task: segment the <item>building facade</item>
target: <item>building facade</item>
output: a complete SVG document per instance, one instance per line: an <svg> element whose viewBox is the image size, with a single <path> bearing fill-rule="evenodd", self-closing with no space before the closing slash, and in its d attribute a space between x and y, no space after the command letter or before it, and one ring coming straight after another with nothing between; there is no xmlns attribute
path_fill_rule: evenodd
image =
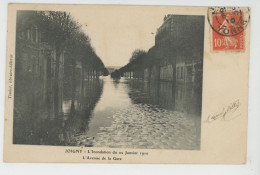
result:
<svg viewBox="0 0 260 175"><path fill-rule="evenodd" d="M157 51L162 64L159 64L160 70L160 80L170 81L174 81L182 83L191 83L195 81L196 70L195 67L196 64L202 64L203 60L203 54L204 26L204 16L196 16L174 15L168 15L164 17L164 21L162 25L158 28L157 33L155 37L155 45L158 49Z"/></svg>
<svg viewBox="0 0 260 175"><path fill-rule="evenodd" d="M139 61L140 62L136 61L136 64L141 65L138 69L134 68L137 66L131 64L127 65L128 70L123 72L126 75L133 75L132 78L138 78L142 78L146 81L154 80L157 81L169 81L179 83L194 83L199 75L202 71L203 56L204 38L204 16L179 15L175 15L169 14L164 17L163 23L157 30L155 38L155 44L146 54L145 58ZM135 77L135 74L139 76ZM139 72L142 71L142 74Z"/></svg>
<svg viewBox="0 0 260 175"><path fill-rule="evenodd" d="M23 101L28 109L34 106L43 106L49 102L49 107L52 114L53 115L62 111L62 104L64 65L64 51L57 57L56 50L50 44L46 42L43 32L38 24L39 17L35 11L18 11L17 14L16 50L15 77L15 91L17 95L15 97L16 109L15 109L18 113L23 110L21 104L19 102Z"/></svg>

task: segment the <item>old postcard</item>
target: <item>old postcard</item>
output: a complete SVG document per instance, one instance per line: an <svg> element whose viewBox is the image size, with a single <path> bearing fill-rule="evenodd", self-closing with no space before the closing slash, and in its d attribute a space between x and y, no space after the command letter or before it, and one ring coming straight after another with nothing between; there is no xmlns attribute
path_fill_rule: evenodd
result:
<svg viewBox="0 0 260 175"><path fill-rule="evenodd" d="M246 162L248 96L250 9L246 7L194 7L148 6L96 5L9 4L8 17L5 116L4 162L68 162L103 163L174 163L241 164Z"/></svg>

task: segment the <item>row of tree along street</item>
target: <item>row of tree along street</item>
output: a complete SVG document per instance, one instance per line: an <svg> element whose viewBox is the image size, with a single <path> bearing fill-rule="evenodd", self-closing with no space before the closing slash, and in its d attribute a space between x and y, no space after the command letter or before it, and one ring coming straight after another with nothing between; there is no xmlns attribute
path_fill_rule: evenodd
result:
<svg viewBox="0 0 260 175"><path fill-rule="evenodd" d="M62 112L62 102L64 94L63 87L67 86L71 87L71 93L75 92L75 81L90 81L97 80L100 75L108 75L108 72L103 63L96 53L90 42L90 38L84 33L81 25L69 14L65 12L55 11L17 11L16 44L15 82L15 112L20 113L27 108L28 112L35 106L43 106L48 103L48 106L54 114L57 115Z"/></svg>

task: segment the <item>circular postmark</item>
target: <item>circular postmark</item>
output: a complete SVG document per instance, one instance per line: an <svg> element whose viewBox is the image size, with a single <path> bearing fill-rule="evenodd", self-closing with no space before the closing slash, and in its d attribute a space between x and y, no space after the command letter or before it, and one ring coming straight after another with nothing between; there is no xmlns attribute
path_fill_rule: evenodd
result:
<svg viewBox="0 0 260 175"><path fill-rule="evenodd" d="M212 29L218 34L224 36L234 36L239 34L243 32L248 24L250 20L250 9L248 8L242 7L244 8L236 7L209 7L207 13L207 15L208 21Z"/></svg>

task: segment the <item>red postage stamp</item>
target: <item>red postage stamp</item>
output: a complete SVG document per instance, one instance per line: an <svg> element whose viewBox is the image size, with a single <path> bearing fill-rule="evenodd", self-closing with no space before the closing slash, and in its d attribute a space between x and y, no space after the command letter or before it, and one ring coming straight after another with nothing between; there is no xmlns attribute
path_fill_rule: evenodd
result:
<svg viewBox="0 0 260 175"><path fill-rule="evenodd" d="M212 35L212 45L213 51L225 51L227 50L240 51L245 49L244 40L244 31L249 21L250 17L247 15L249 10L248 8L242 10L242 9L235 7L231 7L227 8L223 7L212 7L208 9L208 20L210 25L213 30Z"/></svg>

